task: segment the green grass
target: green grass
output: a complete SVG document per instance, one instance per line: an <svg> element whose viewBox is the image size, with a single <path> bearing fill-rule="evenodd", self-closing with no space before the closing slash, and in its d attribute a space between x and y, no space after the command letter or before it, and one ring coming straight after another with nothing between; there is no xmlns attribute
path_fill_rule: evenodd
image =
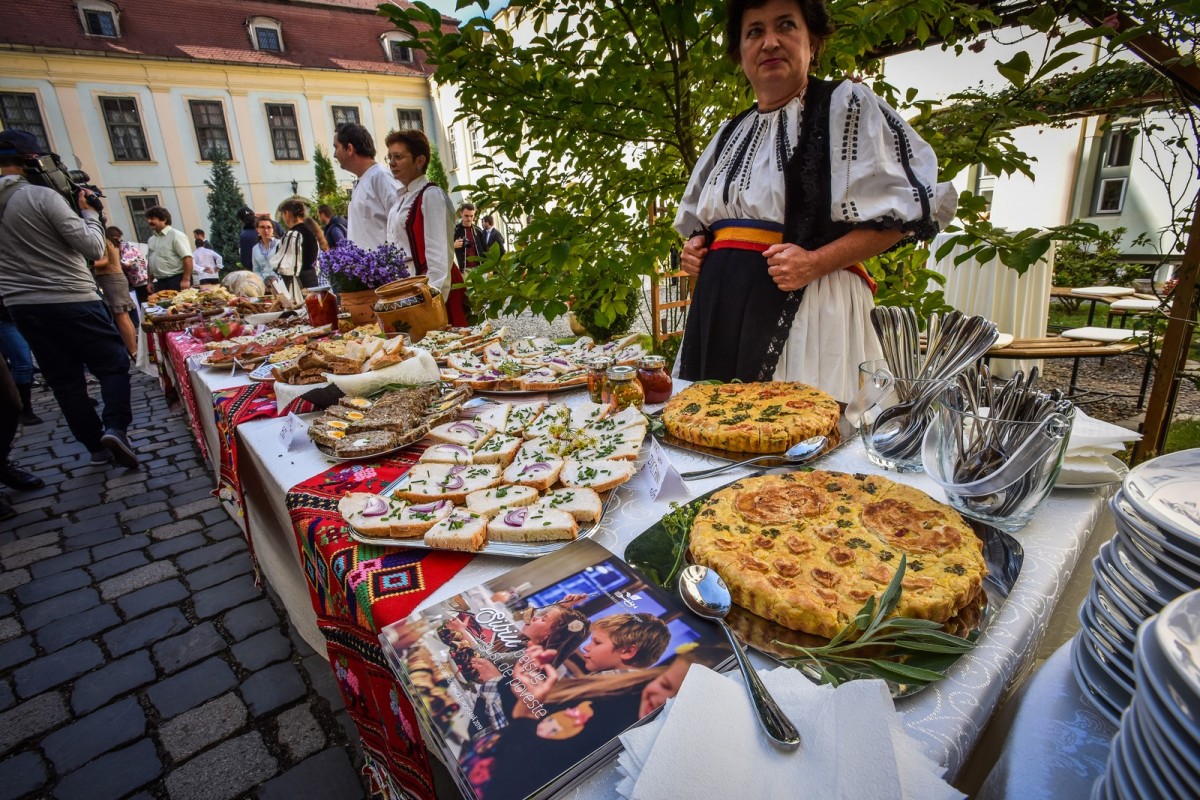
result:
<svg viewBox="0 0 1200 800"><path fill-rule="evenodd" d="M1164 452L1168 453L1200 447L1200 420L1187 420L1175 422L1169 426Z"/></svg>

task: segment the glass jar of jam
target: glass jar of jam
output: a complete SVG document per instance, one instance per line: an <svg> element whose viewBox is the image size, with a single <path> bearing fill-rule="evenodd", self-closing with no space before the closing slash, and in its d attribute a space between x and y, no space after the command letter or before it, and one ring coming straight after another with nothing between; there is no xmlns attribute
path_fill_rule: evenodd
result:
<svg viewBox="0 0 1200 800"><path fill-rule="evenodd" d="M665 370L665 358L657 355L648 355L640 360L638 367L637 378L642 387L646 403L653 404L665 403L670 398L672 391L672 380Z"/></svg>
<svg viewBox="0 0 1200 800"><path fill-rule="evenodd" d="M309 318L309 324L314 327L337 324L339 307L337 298L331 291L329 286L317 286L305 290L306 295L305 302Z"/></svg>
<svg viewBox="0 0 1200 800"><path fill-rule="evenodd" d="M587 383L590 400L594 403L600 403L605 402L604 395L606 384L606 372L613 364L613 359L605 356L595 356L584 361L588 372Z"/></svg>
<svg viewBox="0 0 1200 800"><path fill-rule="evenodd" d="M636 379L636 370L630 366L613 366L606 371L606 385L603 397L604 402L613 406L613 411L618 412L630 406L640 409L644 403L644 396L641 384Z"/></svg>

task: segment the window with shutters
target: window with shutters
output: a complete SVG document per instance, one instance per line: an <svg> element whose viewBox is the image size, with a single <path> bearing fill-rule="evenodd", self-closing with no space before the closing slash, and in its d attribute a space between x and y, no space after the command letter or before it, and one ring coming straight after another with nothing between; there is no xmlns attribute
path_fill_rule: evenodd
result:
<svg viewBox="0 0 1200 800"><path fill-rule="evenodd" d="M332 110L333 122L335 129L342 124L361 124L360 119L360 111L358 107L352 106L332 106Z"/></svg>
<svg viewBox="0 0 1200 800"><path fill-rule="evenodd" d="M133 224L135 233L135 241L143 243L149 243L152 232L144 216L146 211L161 204L159 196L155 194L129 195L126 199Z"/></svg>
<svg viewBox="0 0 1200 800"><path fill-rule="evenodd" d="M214 154L226 159L232 159L232 154L224 116L223 105L220 101L206 100L189 100L195 130L200 159L206 161L212 160Z"/></svg>
<svg viewBox="0 0 1200 800"><path fill-rule="evenodd" d="M266 110L272 141L274 156L276 160L304 160L303 152L294 104L266 104Z"/></svg>
<svg viewBox="0 0 1200 800"><path fill-rule="evenodd" d="M0 125L6 130L22 130L35 136L40 146L46 151L51 150L47 133L41 114L36 95L32 93L0 92Z"/></svg>
<svg viewBox="0 0 1200 800"><path fill-rule="evenodd" d="M417 109L397 109L398 126L400 130L424 130L423 123L423 114L421 110Z"/></svg>
<svg viewBox="0 0 1200 800"><path fill-rule="evenodd" d="M150 159L136 99L131 97L101 97L100 102L112 150L114 161L146 161Z"/></svg>

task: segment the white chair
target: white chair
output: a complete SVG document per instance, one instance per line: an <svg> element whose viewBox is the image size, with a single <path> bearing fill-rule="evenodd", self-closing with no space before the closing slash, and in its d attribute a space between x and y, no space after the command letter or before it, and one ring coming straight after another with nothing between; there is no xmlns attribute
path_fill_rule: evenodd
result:
<svg viewBox="0 0 1200 800"><path fill-rule="evenodd" d="M1127 317L1135 315L1151 315L1161 311L1165 314L1169 312L1170 305L1169 300L1165 302L1161 300L1135 296L1116 300L1110 304L1105 327L1111 327L1111 323L1114 316L1120 317L1120 328L1125 327Z"/></svg>

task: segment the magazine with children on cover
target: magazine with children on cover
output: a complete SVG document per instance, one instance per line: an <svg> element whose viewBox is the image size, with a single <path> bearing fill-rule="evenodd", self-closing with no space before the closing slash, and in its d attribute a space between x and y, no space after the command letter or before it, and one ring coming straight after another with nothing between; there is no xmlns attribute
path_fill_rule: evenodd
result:
<svg viewBox="0 0 1200 800"><path fill-rule="evenodd" d="M584 539L384 628L380 637L391 664L413 702L429 739L440 747L464 797L484 800L543 797L565 787L618 750L617 736L656 710L677 693L691 663L721 669L733 655L718 627L688 612L677 598L654 585L598 543Z"/></svg>

